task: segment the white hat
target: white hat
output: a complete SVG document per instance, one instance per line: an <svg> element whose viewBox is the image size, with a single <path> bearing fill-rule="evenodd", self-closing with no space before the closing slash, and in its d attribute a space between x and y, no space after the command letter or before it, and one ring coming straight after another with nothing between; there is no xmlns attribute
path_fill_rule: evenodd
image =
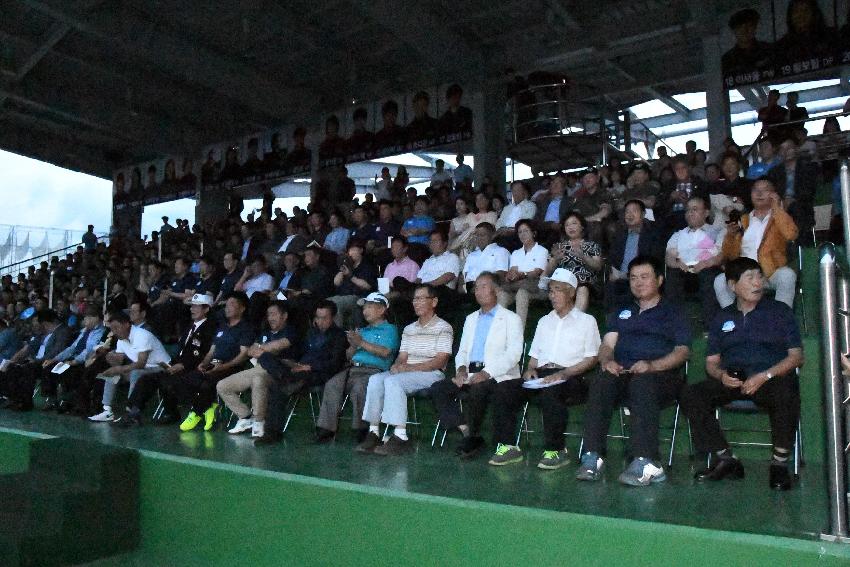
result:
<svg viewBox="0 0 850 567"><path fill-rule="evenodd" d="M360 306L362 306L366 303L378 303L384 305L385 307L389 307L389 301L383 294L376 292L372 292L364 298L359 299L357 303Z"/></svg>
<svg viewBox="0 0 850 567"><path fill-rule="evenodd" d="M190 304L195 305L206 305L210 307L214 305L214 298L209 294L194 294L190 300Z"/></svg>
<svg viewBox="0 0 850 567"><path fill-rule="evenodd" d="M549 282L555 281L565 283L577 289L578 285L577 279L573 272L564 268L557 268L549 278Z"/></svg>

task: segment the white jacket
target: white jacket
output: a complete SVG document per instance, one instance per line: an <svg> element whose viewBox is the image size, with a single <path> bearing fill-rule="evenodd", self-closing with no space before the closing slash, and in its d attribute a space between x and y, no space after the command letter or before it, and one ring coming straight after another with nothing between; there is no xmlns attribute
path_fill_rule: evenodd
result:
<svg viewBox="0 0 850 567"><path fill-rule="evenodd" d="M521 378L519 363L522 355L524 338L521 319L516 313L497 305L495 316L489 330L484 349L484 370L497 382ZM480 308L466 317L463 329L459 348L455 358L456 369L462 366L468 366L480 312Z"/></svg>

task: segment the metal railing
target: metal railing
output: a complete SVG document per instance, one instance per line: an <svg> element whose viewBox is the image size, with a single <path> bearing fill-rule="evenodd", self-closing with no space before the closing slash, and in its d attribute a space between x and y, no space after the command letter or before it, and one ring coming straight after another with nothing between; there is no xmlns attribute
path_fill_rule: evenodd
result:
<svg viewBox="0 0 850 567"><path fill-rule="evenodd" d="M67 251L76 249L81 243L77 242L62 248L53 250L21 260L16 261L0 267L0 275L12 274L23 270L27 268L31 265L35 265L45 260L49 261L50 257L64 255ZM97 237L99 242L108 241L108 235L102 235Z"/></svg>
<svg viewBox="0 0 850 567"><path fill-rule="evenodd" d="M819 249L819 265L821 292L821 348L827 441L826 454L828 474L829 529L822 535L822 539L850 543L850 537L847 512L848 499L847 456L850 446L847 442L850 437L850 378L843 375L840 356L850 344L850 274L842 268L834 245L828 242ZM845 234L850 234L850 165L844 159L840 172L842 203L844 207L842 212ZM846 261L844 268L850 264L850 246L845 246Z"/></svg>

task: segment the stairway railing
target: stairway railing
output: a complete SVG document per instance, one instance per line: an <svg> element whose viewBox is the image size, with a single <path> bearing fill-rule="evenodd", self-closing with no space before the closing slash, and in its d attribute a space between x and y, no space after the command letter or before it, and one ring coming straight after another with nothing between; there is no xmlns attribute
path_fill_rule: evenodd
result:
<svg viewBox="0 0 850 567"><path fill-rule="evenodd" d="M75 249L82 244L78 242L62 248L53 250L25 259L13 262L9 264L0 267L0 275L4 275L13 273L17 271L19 272L31 265L35 265L54 256L64 255L67 251ZM97 237L99 242L104 241L108 241L108 235L102 235Z"/></svg>
<svg viewBox="0 0 850 567"><path fill-rule="evenodd" d="M829 242L820 248L819 263L821 294L821 349L827 439L828 498L830 522L828 532L820 536L826 540L850 543L847 509L848 503L847 456L850 446L847 442L850 437L850 379L842 373L841 355L850 343L850 280L840 265L834 245ZM845 232L850 228L850 167L845 159L841 166L840 176ZM850 246L845 246L845 251L850 261Z"/></svg>

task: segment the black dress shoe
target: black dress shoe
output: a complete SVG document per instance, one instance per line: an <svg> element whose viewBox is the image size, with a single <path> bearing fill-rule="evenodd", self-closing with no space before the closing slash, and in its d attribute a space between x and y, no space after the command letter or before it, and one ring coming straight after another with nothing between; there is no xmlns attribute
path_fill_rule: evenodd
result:
<svg viewBox="0 0 850 567"><path fill-rule="evenodd" d="M173 414L163 414L153 423L157 426L164 426L173 425L181 422L182 421L179 415Z"/></svg>
<svg viewBox="0 0 850 567"><path fill-rule="evenodd" d="M770 467L769 476L769 484L772 489L786 491L791 489L792 485L792 479L787 465L777 464L773 463Z"/></svg>
<svg viewBox="0 0 850 567"><path fill-rule="evenodd" d="M485 444L483 437L477 436L470 436L463 439L456 450L456 454L463 458L468 459L474 458L481 450Z"/></svg>
<svg viewBox="0 0 850 567"><path fill-rule="evenodd" d="M122 428L129 428L142 426L142 422L140 414L132 414L128 413L111 422L111 426Z"/></svg>
<svg viewBox="0 0 850 567"><path fill-rule="evenodd" d="M315 443L319 444L323 444L332 441L335 437L335 432L317 426L315 437Z"/></svg>
<svg viewBox="0 0 850 567"><path fill-rule="evenodd" d="M698 482L709 481L719 481L727 478L736 479L740 479L744 478L744 469L741 463L737 458L731 457L717 458L711 466L703 470L696 473L694 477Z"/></svg>
<svg viewBox="0 0 850 567"><path fill-rule="evenodd" d="M360 429L354 430L354 435L356 443L358 444L362 443L365 439L369 431L368 427Z"/></svg>
<svg viewBox="0 0 850 567"><path fill-rule="evenodd" d="M254 446L263 446L270 445L278 443L282 440L283 436L281 433L273 433L267 430L263 436L254 439Z"/></svg>

